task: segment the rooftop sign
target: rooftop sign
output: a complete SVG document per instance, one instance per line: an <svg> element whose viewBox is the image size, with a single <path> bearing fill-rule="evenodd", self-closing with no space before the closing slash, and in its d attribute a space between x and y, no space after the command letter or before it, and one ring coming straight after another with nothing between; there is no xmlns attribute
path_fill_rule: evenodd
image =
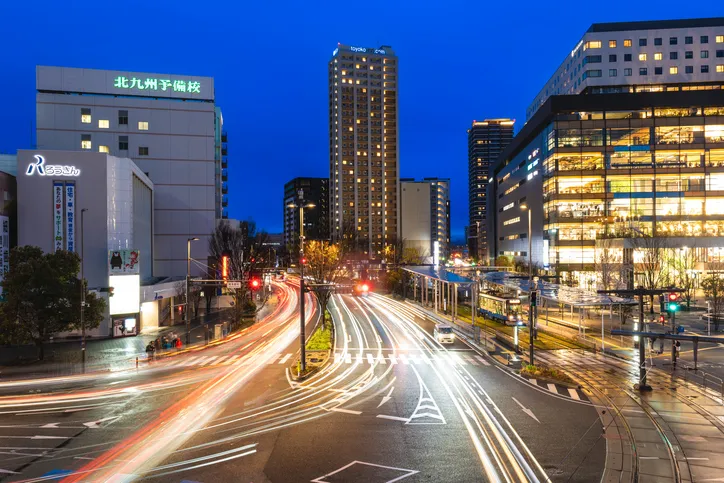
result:
<svg viewBox="0 0 724 483"><path fill-rule="evenodd" d="M142 79L134 77L117 76L113 82L113 87L123 89L137 90L185 92L190 93L201 93L201 83L197 81L190 81L154 78L148 78Z"/></svg>
<svg viewBox="0 0 724 483"><path fill-rule="evenodd" d="M46 165L44 156L40 155L33 155L37 162L30 163L26 171L26 176L31 176L36 173L40 176L61 176L76 177L80 175L80 170L74 166L60 165Z"/></svg>

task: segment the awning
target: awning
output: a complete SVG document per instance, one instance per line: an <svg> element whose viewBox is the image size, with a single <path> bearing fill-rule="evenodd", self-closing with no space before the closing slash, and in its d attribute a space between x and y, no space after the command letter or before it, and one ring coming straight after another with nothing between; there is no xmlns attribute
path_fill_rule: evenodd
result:
<svg viewBox="0 0 724 483"><path fill-rule="evenodd" d="M457 284L471 284L475 282L473 279L467 278L441 268L436 269L434 266L403 266L402 269L415 275L422 276L448 283Z"/></svg>

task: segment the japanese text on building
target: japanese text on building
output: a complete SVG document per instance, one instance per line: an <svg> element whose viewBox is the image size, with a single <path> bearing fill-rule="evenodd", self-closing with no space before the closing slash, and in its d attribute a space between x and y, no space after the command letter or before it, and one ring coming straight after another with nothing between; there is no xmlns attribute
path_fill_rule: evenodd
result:
<svg viewBox="0 0 724 483"><path fill-rule="evenodd" d="M201 93L201 84L197 81L191 81L151 78L143 78L119 76L114 79L113 87L123 89L142 91L161 91L191 93Z"/></svg>

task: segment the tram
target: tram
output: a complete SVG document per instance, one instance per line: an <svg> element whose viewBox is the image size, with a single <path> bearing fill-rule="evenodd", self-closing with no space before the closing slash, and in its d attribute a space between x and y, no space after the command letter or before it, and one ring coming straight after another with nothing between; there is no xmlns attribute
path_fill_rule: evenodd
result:
<svg viewBox="0 0 724 483"><path fill-rule="evenodd" d="M521 300L517 297L509 296L496 292L490 291L483 291L478 295L479 303L478 313L482 316L509 324L515 324L521 320L522 310Z"/></svg>

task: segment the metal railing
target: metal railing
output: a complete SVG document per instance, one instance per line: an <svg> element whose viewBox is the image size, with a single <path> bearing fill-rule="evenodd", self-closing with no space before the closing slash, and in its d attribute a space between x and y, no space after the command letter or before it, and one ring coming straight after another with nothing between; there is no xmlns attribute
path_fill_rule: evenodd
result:
<svg viewBox="0 0 724 483"><path fill-rule="evenodd" d="M720 402L724 405L724 379L699 369L695 369L693 365L686 361L678 360L676 369L673 371L673 375L682 379L687 383L691 381L704 388L719 394L721 399Z"/></svg>

